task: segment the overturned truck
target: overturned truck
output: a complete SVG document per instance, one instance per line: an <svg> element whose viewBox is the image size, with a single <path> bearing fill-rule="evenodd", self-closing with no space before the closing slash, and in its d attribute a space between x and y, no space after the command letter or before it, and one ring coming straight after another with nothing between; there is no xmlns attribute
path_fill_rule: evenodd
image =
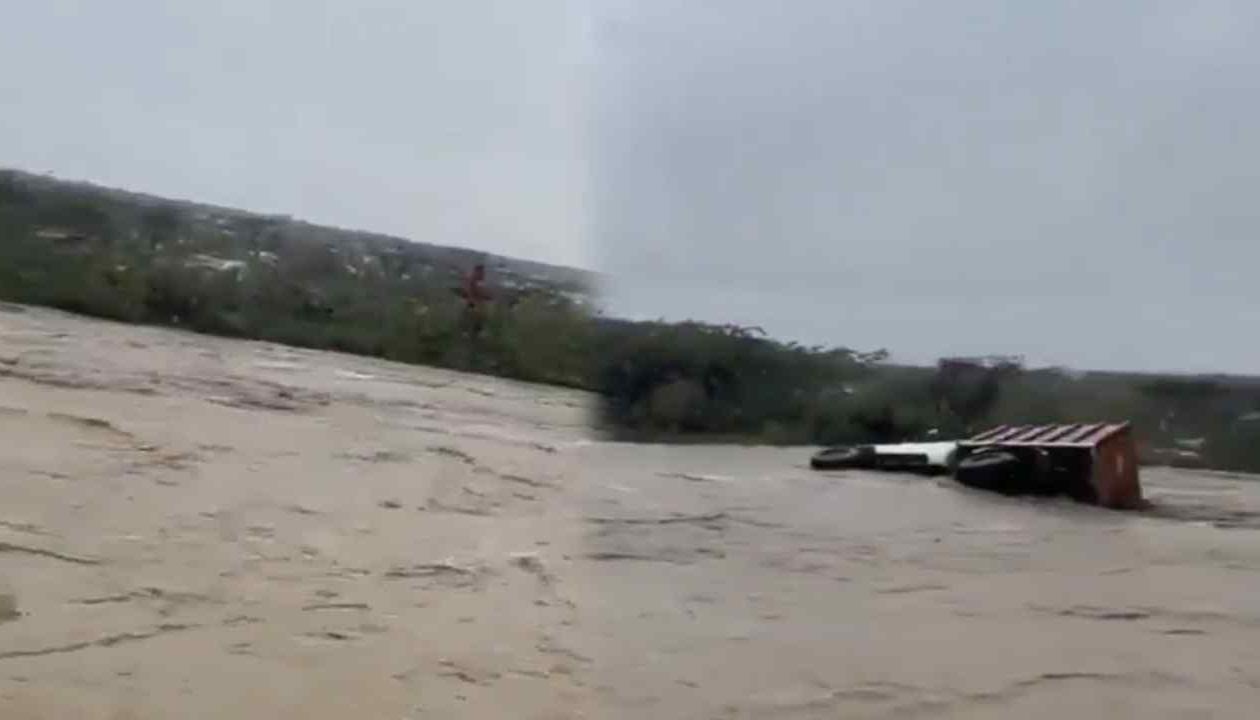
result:
<svg viewBox="0 0 1260 720"><path fill-rule="evenodd" d="M852 468L918 472L928 474L950 474L962 485L1010 495L1066 496L1078 501L1115 509L1137 509L1144 505L1139 479L1136 446L1129 423L1087 423L1032 426L999 426L959 442L834 447L821 450L811 458L811 467L821 470Z"/></svg>

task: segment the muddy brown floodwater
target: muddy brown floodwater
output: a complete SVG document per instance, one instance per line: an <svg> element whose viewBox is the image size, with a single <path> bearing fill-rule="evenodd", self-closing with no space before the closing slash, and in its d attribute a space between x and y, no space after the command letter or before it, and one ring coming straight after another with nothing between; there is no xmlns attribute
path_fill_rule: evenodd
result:
<svg viewBox="0 0 1260 720"><path fill-rule="evenodd" d="M526 718L1252 718L1260 691L1260 486L1244 478L1147 469L1143 480L1157 508L1141 515L988 496L921 478L809 471L807 450L614 445L592 439L588 395L347 356L86 320L47 310L2 306L0 321L0 718L111 720L165 718Z"/></svg>

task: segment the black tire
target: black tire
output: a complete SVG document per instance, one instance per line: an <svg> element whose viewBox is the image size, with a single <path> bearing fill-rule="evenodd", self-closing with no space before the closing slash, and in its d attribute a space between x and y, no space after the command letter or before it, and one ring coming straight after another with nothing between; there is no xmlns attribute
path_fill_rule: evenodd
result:
<svg viewBox="0 0 1260 720"><path fill-rule="evenodd" d="M855 469L867 469L875 466L875 455L874 448L869 446L837 446L822 449L813 455L810 462L812 468L816 470Z"/></svg>
<svg viewBox="0 0 1260 720"><path fill-rule="evenodd" d="M1042 451L1030 448L1024 449L991 448L977 451L958 460L954 470L954 477L959 483L970 487L992 491L1008 495L1056 495L1047 455Z"/></svg>
<svg viewBox="0 0 1260 720"><path fill-rule="evenodd" d="M1021 494L1020 487L1027 485L1028 466L1024 459L1007 450L982 450L958 460L954 474L956 480L961 484L969 487L1011 495Z"/></svg>

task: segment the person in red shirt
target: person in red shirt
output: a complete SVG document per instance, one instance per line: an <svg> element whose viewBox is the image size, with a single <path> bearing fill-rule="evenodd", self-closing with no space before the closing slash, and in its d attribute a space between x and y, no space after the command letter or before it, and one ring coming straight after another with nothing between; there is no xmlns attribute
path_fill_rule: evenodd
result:
<svg viewBox="0 0 1260 720"><path fill-rule="evenodd" d="M480 335L484 321L484 305L491 300L491 296L484 286L485 278L485 264L478 262L464 279L458 293L463 298L465 306L465 323L472 337Z"/></svg>
<svg viewBox="0 0 1260 720"><path fill-rule="evenodd" d="M489 293L484 289L485 271L484 263L478 263L464 279L461 294L469 309L476 309L484 302L490 300Z"/></svg>

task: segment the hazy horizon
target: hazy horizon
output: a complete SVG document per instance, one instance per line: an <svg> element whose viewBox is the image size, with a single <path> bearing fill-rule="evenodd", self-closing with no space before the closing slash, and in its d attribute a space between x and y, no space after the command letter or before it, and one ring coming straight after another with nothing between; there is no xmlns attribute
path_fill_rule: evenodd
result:
<svg viewBox="0 0 1260 720"><path fill-rule="evenodd" d="M760 325L775 337L862 349L888 348L899 361L922 363L944 355L1021 354L1034 364L1144 371L1249 372L1260 366L1260 344L1245 328L1260 325L1260 289L1249 270L1260 265L1260 213L1249 198L1260 177L1249 127L1260 121L1260 97L1249 91L1260 68L1260 5L1214 0L1196 4L1126 1L1097 6L969 1L948 4L892 0L801 0L785 9L752 0L731 0L718 12L675 0L599 1L595 32L592 216L601 269L612 276L606 303L615 314Z"/></svg>
<svg viewBox="0 0 1260 720"><path fill-rule="evenodd" d="M37 172L24 168L0 164L0 172L12 171L72 184L83 183L105 189L155 197L174 202L185 202L195 205L205 205L262 216L279 216L288 217L294 221L342 231L384 236L419 244L453 247L543 264L573 269L594 274L594 270L574 264L556 263L517 254L506 254L474 246L445 243L408 237L382 231L369 227L348 226L314 220L310 218L281 211L264 208L232 206L206 201L198 198L177 196L157 190L111 185L94 180L65 176L52 172Z"/></svg>
<svg viewBox="0 0 1260 720"><path fill-rule="evenodd" d="M586 79L585 13L579 0L541 0L527 5L505 0L420 5L400 0L312 3L295 0L226 0L211 4L172 4L149 0L114 3L51 0L41 3L10 3L0 9L0 96L7 100L0 118L0 165L162 196L298 217L304 220L553 263L588 267L583 149Z"/></svg>

